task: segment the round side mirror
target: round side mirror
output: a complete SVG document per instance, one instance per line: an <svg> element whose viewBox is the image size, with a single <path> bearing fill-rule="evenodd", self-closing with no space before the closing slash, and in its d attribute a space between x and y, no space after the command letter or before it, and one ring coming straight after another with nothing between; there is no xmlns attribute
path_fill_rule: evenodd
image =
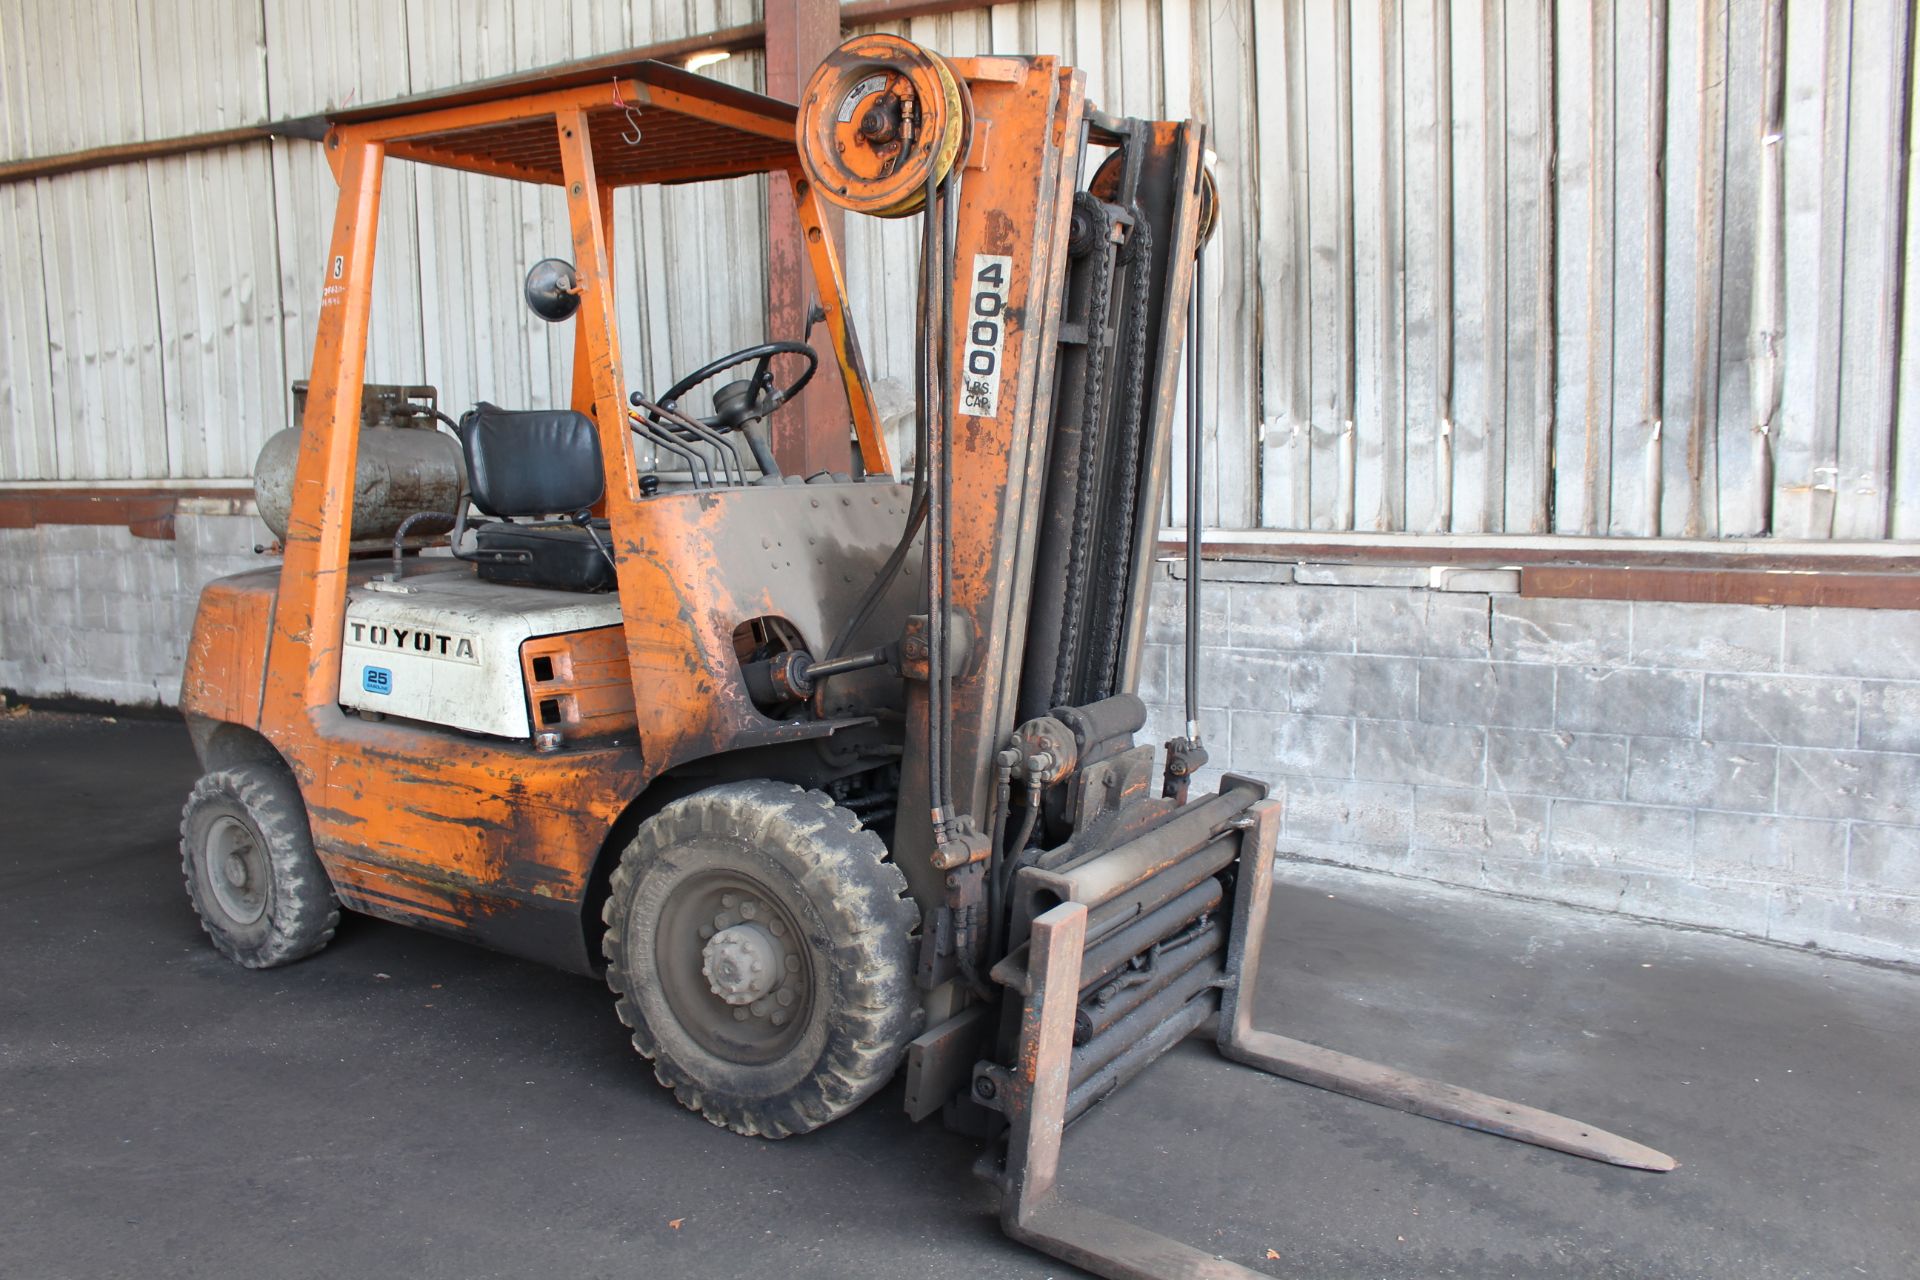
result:
<svg viewBox="0 0 1920 1280"><path fill-rule="evenodd" d="M549 322L563 321L574 315L581 303L576 272L572 264L562 259L548 258L537 262L527 273L524 292L527 304L534 314Z"/></svg>

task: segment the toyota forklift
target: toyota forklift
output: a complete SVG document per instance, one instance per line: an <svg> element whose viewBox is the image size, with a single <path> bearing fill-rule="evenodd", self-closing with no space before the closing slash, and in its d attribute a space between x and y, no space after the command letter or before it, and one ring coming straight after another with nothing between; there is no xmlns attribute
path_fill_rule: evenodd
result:
<svg viewBox="0 0 1920 1280"><path fill-rule="evenodd" d="M636 1049L683 1106L739 1134L782 1139L835 1121L904 1071L906 1110L977 1135L1011 1235L1104 1277L1247 1276L1257 1273L1066 1200L1055 1188L1065 1128L1186 1036L1206 1033L1231 1060L1353 1096L1618 1165L1669 1170L1670 1157L1593 1127L1256 1029L1253 1008L1282 806L1259 780L1229 774L1204 795L1195 678L1199 538L1188 536L1187 726L1157 757L1136 688L1181 379L1200 370L1196 288L1217 205L1200 123L1112 117L1086 99L1083 74L1048 57L945 58L893 35L849 39L790 105L652 61L598 62L333 113L317 132L340 190L299 424L262 457L259 503L282 537L280 566L209 584L194 627L181 701L204 772L182 815L183 868L192 904L217 949L249 968L289 964L326 946L344 909L452 935L606 981ZM526 274L528 305L574 336L570 406L443 413L434 390L363 382L383 172L396 159L560 188L572 246ZM623 186L721 181L755 174L791 189L817 304L806 332L717 357L653 396L626 386L615 302L612 194ZM920 220L913 459L896 474L850 315L829 212ZM776 412L812 431L820 399L798 395L813 376L837 378L849 407L847 472L783 476L766 434ZM1188 512L1198 512L1199 394L1186 396Z"/></svg>

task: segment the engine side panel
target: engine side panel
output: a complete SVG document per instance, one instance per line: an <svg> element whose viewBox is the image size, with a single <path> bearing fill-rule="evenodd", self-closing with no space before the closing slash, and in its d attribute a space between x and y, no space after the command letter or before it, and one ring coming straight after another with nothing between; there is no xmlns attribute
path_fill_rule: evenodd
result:
<svg viewBox="0 0 1920 1280"><path fill-rule="evenodd" d="M203 588L184 667L180 700L181 710L186 716L256 728L259 724L272 621L280 574L277 567L217 579Z"/></svg>
<svg viewBox="0 0 1920 1280"><path fill-rule="evenodd" d="M375 579L351 587L348 594L339 702L342 706L501 738L528 739L532 733L521 647L531 639L618 625L622 615L616 598L482 582L465 564L409 575L396 585Z"/></svg>
<svg viewBox="0 0 1920 1280"><path fill-rule="evenodd" d="M316 847L345 905L365 913L473 938L490 946L579 972L592 972L596 961L585 950L580 912L598 854L611 827L648 778L638 748L630 741L543 755L527 744L458 737L435 727L362 721L336 712L319 714L332 747L323 778L303 780Z"/></svg>

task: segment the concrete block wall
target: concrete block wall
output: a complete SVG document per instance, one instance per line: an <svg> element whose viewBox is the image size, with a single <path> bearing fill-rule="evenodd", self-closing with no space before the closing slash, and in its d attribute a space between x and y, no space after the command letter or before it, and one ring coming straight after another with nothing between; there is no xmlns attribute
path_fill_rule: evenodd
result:
<svg viewBox="0 0 1920 1280"><path fill-rule="evenodd" d="M1920 613L1550 599L1404 585L1427 570L1329 570L1229 563L1210 566L1205 587L1199 689L1212 766L1270 779L1286 802L1284 853L1887 959L1920 962ZM1168 574L1158 578L1141 681L1158 741L1180 728L1185 585Z"/></svg>
<svg viewBox="0 0 1920 1280"><path fill-rule="evenodd" d="M273 537L252 513L251 500L191 499L181 501L173 540L137 538L124 526L43 525L29 529L0 529L0 688L28 696L84 698L126 705L177 705L182 670L200 588L211 579L275 563L252 550Z"/></svg>
<svg viewBox="0 0 1920 1280"><path fill-rule="evenodd" d="M1201 696L1213 781L1226 768L1271 780L1286 803L1284 853L1889 959L1920 963L1920 613L1525 599L1512 572L1451 573L1436 590L1427 569L1211 564L1203 598ZM0 530L0 687L30 696L73 696L124 704L175 704L198 591L209 579L273 563L252 550L270 539L247 502L183 500L172 541L136 538L124 527L66 526ZM1178 731L1185 586L1165 571L1157 577L1141 680L1155 742Z"/></svg>

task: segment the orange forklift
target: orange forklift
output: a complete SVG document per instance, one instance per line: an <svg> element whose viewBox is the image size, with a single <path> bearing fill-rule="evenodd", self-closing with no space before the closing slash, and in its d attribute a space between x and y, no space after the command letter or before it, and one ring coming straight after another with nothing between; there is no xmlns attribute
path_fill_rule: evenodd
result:
<svg viewBox="0 0 1920 1280"><path fill-rule="evenodd" d="M181 820L186 888L213 944L246 967L285 965L325 946L344 908L458 936L607 981L636 1048L684 1106L740 1134L785 1138L842 1117L904 1069L906 1109L979 1136L1014 1236L1106 1277L1245 1276L1257 1273L1066 1201L1054 1190L1065 1126L1184 1037L1207 1029L1227 1057L1324 1088L1616 1164L1667 1170L1671 1158L1601 1130L1254 1029L1251 1014L1281 808L1259 781L1227 774L1212 794L1189 793L1205 758L1194 703L1198 540L1188 540L1187 730L1157 758L1135 690L1184 356L1198 373L1197 277L1216 207L1200 124L1111 117L1086 100L1083 75L1049 57L945 58L894 36L866 36L831 54L794 106L649 61L552 71L333 114L321 140L340 189L301 424L262 454L259 504L283 535L280 566L211 583L195 626L181 700L204 771ZM574 332L570 407L443 414L432 390L363 384L383 169L395 159L561 188L571 222L571 251L527 272L529 307ZM623 185L720 181L752 174L791 187L818 301L808 332L723 355L650 397L625 385L614 298L611 197ZM828 208L921 222L914 457L896 477L848 309ZM815 411L796 397L824 356L850 407L847 473L784 476L766 444L771 416ZM1187 397L1186 448L1199 457L1198 395Z"/></svg>

